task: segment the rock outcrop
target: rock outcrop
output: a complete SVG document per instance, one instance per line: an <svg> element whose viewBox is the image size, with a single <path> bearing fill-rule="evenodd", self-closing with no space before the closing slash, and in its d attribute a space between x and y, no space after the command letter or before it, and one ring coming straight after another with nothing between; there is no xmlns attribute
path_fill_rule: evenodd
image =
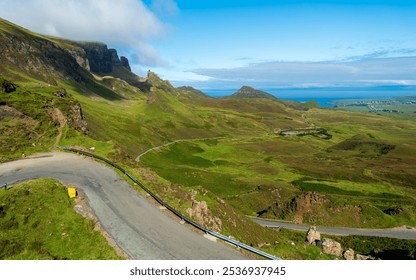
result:
<svg viewBox="0 0 416 280"><path fill-rule="evenodd" d="M186 213L194 220L198 223L212 230L217 232L221 232L222 226L222 222L220 218L212 215L212 213L207 204L205 201L199 201L195 199L196 197L197 191L193 191L191 196L192 200L192 205L190 208L186 209Z"/></svg>
<svg viewBox="0 0 416 280"><path fill-rule="evenodd" d="M125 67L126 68L130 71L131 71L131 66L130 68L129 62L127 58L123 56L120 57L121 66Z"/></svg>
<svg viewBox="0 0 416 280"><path fill-rule="evenodd" d="M6 93L10 93L16 91L16 85L8 81L4 80L2 81L1 82L1 90Z"/></svg>
<svg viewBox="0 0 416 280"><path fill-rule="evenodd" d="M67 121L70 126L78 130L79 130L85 134L89 134L87 123L87 121L85 120L81 105L78 103L73 103L70 107L69 114L67 117Z"/></svg>
<svg viewBox="0 0 416 280"><path fill-rule="evenodd" d="M355 253L353 249L350 248L348 249L344 252L343 257L347 260L354 260L355 258Z"/></svg>
<svg viewBox="0 0 416 280"><path fill-rule="evenodd" d="M98 73L111 73L114 66L122 66L131 71L128 59L124 57L119 58L116 49L109 49L106 44L89 42L85 42L83 43L76 43L84 50L85 54L81 52L74 53L77 61L81 66L90 71ZM88 60L88 66L86 62L87 62Z"/></svg>
<svg viewBox="0 0 416 280"><path fill-rule="evenodd" d="M297 196L291 200L288 207L294 215L294 222L299 224L303 223L304 215L313 212L315 208L319 207L327 201L324 195L318 193L312 192L306 192Z"/></svg>
<svg viewBox="0 0 416 280"><path fill-rule="evenodd" d="M322 241L322 252L326 254L328 254L339 257L342 256L342 248L340 243L335 241L331 239L324 238Z"/></svg>
<svg viewBox="0 0 416 280"><path fill-rule="evenodd" d="M86 55L86 53L84 49L80 47L76 47L78 48L71 49L67 49L67 50L75 59L78 64L83 68L88 71L90 71L90 66L89 61Z"/></svg>

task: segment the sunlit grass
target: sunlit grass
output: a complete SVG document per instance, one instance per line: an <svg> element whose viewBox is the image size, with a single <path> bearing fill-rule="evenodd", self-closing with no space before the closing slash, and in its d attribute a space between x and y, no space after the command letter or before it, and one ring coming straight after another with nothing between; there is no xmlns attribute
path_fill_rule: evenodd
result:
<svg viewBox="0 0 416 280"><path fill-rule="evenodd" d="M121 259L100 233L94 230L93 222L84 218L73 209L74 201L69 198L65 187L55 180L47 179L34 180L16 185L7 190L0 190L0 259L32 259L36 260L47 259L78 259L82 260L91 259Z"/></svg>

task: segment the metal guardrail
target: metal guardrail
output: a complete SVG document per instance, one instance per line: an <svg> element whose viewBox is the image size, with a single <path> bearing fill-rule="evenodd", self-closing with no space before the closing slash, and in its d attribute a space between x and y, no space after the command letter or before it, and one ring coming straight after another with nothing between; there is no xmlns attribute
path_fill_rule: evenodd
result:
<svg viewBox="0 0 416 280"><path fill-rule="evenodd" d="M185 216L179 212L160 198L148 188L125 170L125 169L103 157L94 154L71 148L65 147L60 146L59 148L64 151L68 151L78 153L90 157L98 159L105 162L110 165L119 170L134 182L138 185L161 205L165 207L179 218L198 229L208 234L224 241L237 247L238 248L242 248L248 251L271 260L282 260L275 256L262 251L258 249L225 236L217 232L211 230L199 224Z"/></svg>

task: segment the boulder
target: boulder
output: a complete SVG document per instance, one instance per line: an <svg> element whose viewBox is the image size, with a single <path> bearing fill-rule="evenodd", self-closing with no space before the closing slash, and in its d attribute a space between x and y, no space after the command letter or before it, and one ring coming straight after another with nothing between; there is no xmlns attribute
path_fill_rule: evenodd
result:
<svg viewBox="0 0 416 280"><path fill-rule="evenodd" d="M350 248L348 249L344 252L343 257L347 260L354 260L355 258L355 253L353 249Z"/></svg>
<svg viewBox="0 0 416 280"><path fill-rule="evenodd" d="M5 80L1 83L1 88L3 92L8 93L10 93L16 91L16 85L12 83Z"/></svg>
<svg viewBox="0 0 416 280"><path fill-rule="evenodd" d="M67 92L65 88L62 88L57 91L53 93L56 96L63 98L69 98L70 96Z"/></svg>
<svg viewBox="0 0 416 280"><path fill-rule="evenodd" d="M308 231L306 235L306 236L305 240L307 241L309 245L317 245L317 243L321 240L321 236L319 232L317 231L315 226L312 226Z"/></svg>
<svg viewBox="0 0 416 280"><path fill-rule="evenodd" d="M342 256L342 248L340 243L335 241L331 239L324 238L322 241L322 249L323 253L329 254L332 255L339 257Z"/></svg>

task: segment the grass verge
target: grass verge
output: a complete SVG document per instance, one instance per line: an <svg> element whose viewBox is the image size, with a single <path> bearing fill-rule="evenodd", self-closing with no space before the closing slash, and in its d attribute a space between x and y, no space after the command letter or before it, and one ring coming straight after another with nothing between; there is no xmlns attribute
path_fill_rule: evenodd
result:
<svg viewBox="0 0 416 280"><path fill-rule="evenodd" d="M7 190L0 190L0 259L31 260L46 260L55 259L62 260L69 259L74 260L121 259L100 233L94 230L94 224L91 220L87 220L73 210L75 203L68 197L65 186L55 180L49 179L39 179L18 184Z"/></svg>

